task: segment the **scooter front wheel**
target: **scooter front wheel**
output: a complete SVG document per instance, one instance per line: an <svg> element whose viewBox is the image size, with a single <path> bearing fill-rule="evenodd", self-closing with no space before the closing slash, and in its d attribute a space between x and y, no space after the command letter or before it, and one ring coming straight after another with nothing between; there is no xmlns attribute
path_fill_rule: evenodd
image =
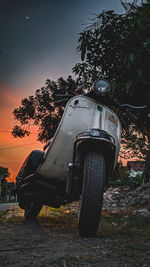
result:
<svg viewBox="0 0 150 267"><path fill-rule="evenodd" d="M91 151L92 152L88 152L85 158L84 165L84 171L83 184L82 193L79 205L78 218L78 227L79 233L83 236L93 236L96 234L98 227L100 219L102 207L103 199L103 193L105 181L106 169L106 165L104 156L102 153Z"/></svg>

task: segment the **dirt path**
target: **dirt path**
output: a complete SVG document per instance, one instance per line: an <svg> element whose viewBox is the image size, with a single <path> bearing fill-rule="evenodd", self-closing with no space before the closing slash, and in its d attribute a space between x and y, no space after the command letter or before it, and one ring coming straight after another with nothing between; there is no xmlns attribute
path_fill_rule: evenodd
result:
<svg viewBox="0 0 150 267"><path fill-rule="evenodd" d="M44 206L36 223L26 223L23 218L23 214L21 210L12 211L0 217L0 266L9 266L13 267L28 266L51 266L56 267L60 266L64 267L77 266L89 266L116 267L129 266L133 267L138 266L149 267L150 257L150 218L135 214L131 210L114 213L103 212L101 221L97 236L94 238L81 238L77 232L77 212L74 206L67 209L62 208L57 211Z"/></svg>

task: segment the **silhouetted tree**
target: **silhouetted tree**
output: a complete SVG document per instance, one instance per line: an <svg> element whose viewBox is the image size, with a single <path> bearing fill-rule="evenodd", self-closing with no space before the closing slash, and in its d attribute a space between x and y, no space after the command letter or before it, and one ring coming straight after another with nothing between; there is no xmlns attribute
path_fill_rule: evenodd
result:
<svg viewBox="0 0 150 267"><path fill-rule="evenodd" d="M51 138L54 134L56 130L63 113L65 104L66 104L66 99L70 99L67 96L69 94L74 95L79 85L78 81L73 80L70 75L66 80L61 77L56 82L48 79L46 81L45 86L40 89L36 90L35 95L27 98L22 99L21 106L15 109L13 113L15 118L19 124L14 126L12 133L14 137L23 137L30 134L31 125L35 125L38 126L38 140L44 142ZM64 98L63 96L64 102L58 103L54 101L58 100L63 97L57 97L56 94L67 94Z"/></svg>
<svg viewBox="0 0 150 267"><path fill-rule="evenodd" d="M10 174L8 170L9 169L2 166L0 166L0 176L1 190L1 197L4 198L6 193L7 186L7 182L6 178L10 176Z"/></svg>

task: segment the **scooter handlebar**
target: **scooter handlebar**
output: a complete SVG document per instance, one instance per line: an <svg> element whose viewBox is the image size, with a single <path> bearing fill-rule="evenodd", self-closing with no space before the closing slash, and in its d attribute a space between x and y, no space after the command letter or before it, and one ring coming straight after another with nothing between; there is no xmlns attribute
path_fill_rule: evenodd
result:
<svg viewBox="0 0 150 267"><path fill-rule="evenodd" d="M128 104L120 104L120 107L124 107L136 109L144 109L148 106L147 105L139 106L135 106Z"/></svg>
<svg viewBox="0 0 150 267"><path fill-rule="evenodd" d="M54 101L54 103L61 103L69 101L68 100L68 98L63 99Z"/></svg>
<svg viewBox="0 0 150 267"><path fill-rule="evenodd" d="M75 95L69 94L55 94L56 97L73 97Z"/></svg>
<svg viewBox="0 0 150 267"><path fill-rule="evenodd" d="M120 104L119 102L115 102L115 103L122 111L122 108L124 113L130 115L128 116L134 120L134 121L138 121L140 118L140 114L139 112L143 110L147 107L147 105L139 106L135 106L128 104ZM139 116L136 115L129 110L129 109L133 109L137 111L138 111L139 115L138 113Z"/></svg>
<svg viewBox="0 0 150 267"><path fill-rule="evenodd" d="M114 103L119 107L122 108L129 108L141 110L139 109L145 109L147 106L148 105L136 106L128 104L120 104L120 103L115 101Z"/></svg>

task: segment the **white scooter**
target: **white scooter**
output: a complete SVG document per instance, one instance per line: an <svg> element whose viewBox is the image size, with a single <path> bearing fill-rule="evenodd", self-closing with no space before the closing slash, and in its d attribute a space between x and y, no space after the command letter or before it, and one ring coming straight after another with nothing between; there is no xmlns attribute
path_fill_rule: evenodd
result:
<svg viewBox="0 0 150 267"><path fill-rule="evenodd" d="M78 231L83 236L93 236L96 234L100 219L102 207L104 187L107 185L108 179L115 167L117 162L120 147L121 127L119 119L115 113L107 106L107 103L103 104L103 99L107 99L108 94L110 90L110 85L108 81L99 79L94 84L90 91L85 94L72 97L67 104L63 116L54 136L45 152L39 151L32 151L24 163L17 176L17 189L19 204L25 211L25 219L31 219L36 218L43 204L55 207L66 204L73 201L79 200L78 223Z"/></svg>

